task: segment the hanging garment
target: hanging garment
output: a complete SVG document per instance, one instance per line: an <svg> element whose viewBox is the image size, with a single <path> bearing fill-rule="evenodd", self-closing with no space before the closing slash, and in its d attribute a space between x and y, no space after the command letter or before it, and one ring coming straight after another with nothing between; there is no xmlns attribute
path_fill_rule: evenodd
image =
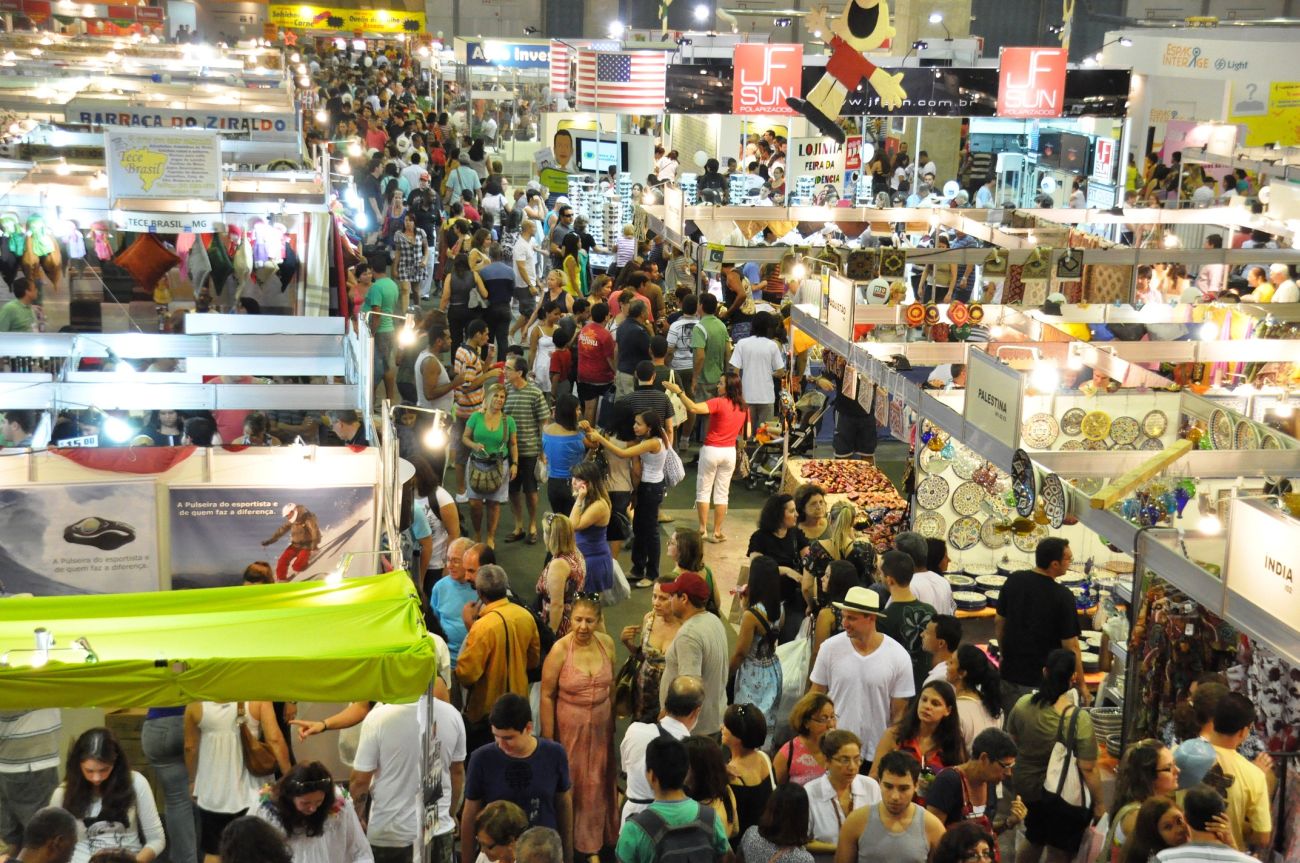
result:
<svg viewBox="0 0 1300 863"><path fill-rule="evenodd" d="M302 314L310 316L329 316L331 307L331 284L330 277L332 265L333 235L331 228L333 217L328 213L309 213L307 226L308 232L304 265L306 282L305 303Z"/></svg>
<svg viewBox="0 0 1300 863"><path fill-rule="evenodd" d="M252 249L247 233L242 236L231 260L236 282L235 299L236 303L242 295L252 271Z"/></svg>
<svg viewBox="0 0 1300 863"><path fill-rule="evenodd" d="M111 229L103 222L97 222L91 227L92 246L95 257L102 262L111 260L114 255Z"/></svg>
<svg viewBox="0 0 1300 863"><path fill-rule="evenodd" d="M177 235L176 244L175 242L176 253L181 260L179 268L181 277L186 280L190 279L188 270L189 262L189 253L195 242L197 236L195 233L187 231Z"/></svg>
<svg viewBox="0 0 1300 863"><path fill-rule="evenodd" d="M182 257L185 267L187 277L196 294L200 291L206 281L212 273L212 266L210 262L209 253L204 244L203 238L197 235L192 235L193 239L187 254Z"/></svg>
<svg viewBox="0 0 1300 863"><path fill-rule="evenodd" d="M219 235L215 235L208 249L208 255L212 280L212 288L215 294L220 295L234 272L234 268L227 253L225 241Z"/></svg>
<svg viewBox="0 0 1300 863"><path fill-rule="evenodd" d="M85 238L83 233L75 221L64 219L57 224L55 234L60 243L65 247L67 261L84 259L86 253Z"/></svg>
<svg viewBox="0 0 1300 863"><path fill-rule="evenodd" d="M300 262L292 243L286 242L284 246L284 257L278 269L277 273L282 293L286 290L288 286L297 276L300 266Z"/></svg>

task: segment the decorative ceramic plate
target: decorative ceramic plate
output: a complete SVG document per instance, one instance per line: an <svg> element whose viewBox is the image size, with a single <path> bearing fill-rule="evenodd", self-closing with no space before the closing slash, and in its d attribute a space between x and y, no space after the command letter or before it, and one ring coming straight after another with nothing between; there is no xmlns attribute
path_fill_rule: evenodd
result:
<svg viewBox="0 0 1300 863"><path fill-rule="evenodd" d="M1081 408L1075 407L1066 411L1061 417L1060 426L1062 432L1067 435L1072 436L1078 436L1081 432L1082 422L1087 413Z"/></svg>
<svg viewBox="0 0 1300 863"><path fill-rule="evenodd" d="M1132 444L1138 439L1140 432L1140 425L1136 419L1126 416L1120 416L1113 420L1110 427L1110 437L1117 444Z"/></svg>
<svg viewBox="0 0 1300 863"><path fill-rule="evenodd" d="M1068 499L1060 477L1052 472L1045 477L1040 487L1041 500L1049 520L1050 527L1059 530L1068 511Z"/></svg>
<svg viewBox="0 0 1300 863"><path fill-rule="evenodd" d="M964 570L967 575L977 578L981 576L997 574L997 567L989 564L969 564L964 566Z"/></svg>
<svg viewBox="0 0 1300 863"><path fill-rule="evenodd" d="M984 609L987 605L987 598L983 593L972 591L954 591L953 596L954 602L960 610L974 611Z"/></svg>
<svg viewBox="0 0 1300 863"><path fill-rule="evenodd" d="M957 519L950 527L948 533L948 541L951 546L959 551L965 551L975 546L979 540L980 532L980 524L976 519L967 516Z"/></svg>
<svg viewBox="0 0 1300 863"><path fill-rule="evenodd" d="M1002 575L994 574L975 577L975 583L981 589L987 589L994 588L999 589L1005 584L1007 577Z"/></svg>
<svg viewBox="0 0 1300 863"><path fill-rule="evenodd" d="M988 518L983 522L980 532L980 539L987 548L994 549L1002 548L1008 543L1008 532L996 530L1000 520L993 518ZM972 569L968 565L967 572Z"/></svg>
<svg viewBox="0 0 1300 863"><path fill-rule="evenodd" d="M970 480L957 486L952 495L952 508L961 516L971 516L980 510L982 502L987 494L982 487Z"/></svg>
<svg viewBox="0 0 1300 863"><path fill-rule="evenodd" d="M1059 434L1060 429L1056 419L1048 413L1038 413L1031 416L1023 425L1022 432L1025 443L1037 449L1046 449L1055 441Z"/></svg>
<svg viewBox="0 0 1300 863"><path fill-rule="evenodd" d="M1147 437L1141 441L1138 448L1141 450L1152 451L1163 450L1164 446L1162 440L1157 437Z"/></svg>
<svg viewBox="0 0 1300 863"><path fill-rule="evenodd" d="M940 476L930 475L916 486L916 495L918 504L923 508L929 510L937 509L945 503L948 497L950 489L948 482Z"/></svg>
<svg viewBox="0 0 1300 863"><path fill-rule="evenodd" d="M918 533L927 538L943 538L946 525L945 519L940 513L932 511L920 511L913 520L913 529Z"/></svg>
<svg viewBox="0 0 1300 863"><path fill-rule="evenodd" d="M1084 441L1083 446L1085 450L1092 451L1100 451L1110 449L1109 445L1103 440L1088 439Z"/></svg>
<svg viewBox="0 0 1300 863"><path fill-rule="evenodd" d="M1276 436L1271 433L1265 433L1262 438L1261 445L1261 449L1270 450L1278 450L1282 448L1280 442Z"/></svg>
<svg viewBox="0 0 1300 863"><path fill-rule="evenodd" d="M1111 424L1110 416L1104 412L1099 410L1090 412L1083 419L1081 425L1081 433L1088 439L1094 441L1100 441L1105 439L1109 433Z"/></svg>
<svg viewBox="0 0 1300 863"><path fill-rule="evenodd" d="M1146 414L1142 421L1142 430L1147 437L1158 438L1162 436L1168 427L1168 419L1166 414L1160 410L1152 410Z"/></svg>
<svg viewBox="0 0 1300 863"><path fill-rule="evenodd" d="M1232 449L1234 442L1234 427L1232 421L1227 412L1221 409L1215 409L1211 414L1209 426L1212 443L1216 449Z"/></svg>
<svg viewBox="0 0 1300 863"><path fill-rule="evenodd" d="M1116 559L1103 564L1100 568L1121 575L1132 574L1134 570L1134 563L1130 560L1124 560Z"/></svg>
<svg viewBox="0 0 1300 863"><path fill-rule="evenodd" d="M1016 547L1022 551L1028 553L1033 553L1036 549L1039 542L1048 536L1048 529L1046 525L1037 525L1029 534L1012 534L1012 540Z"/></svg>
<svg viewBox="0 0 1300 863"><path fill-rule="evenodd" d="M1116 444L1111 448L1116 451L1133 451L1138 448L1132 443L1126 443L1124 444Z"/></svg>
<svg viewBox="0 0 1300 863"><path fill-rule="evenodd" d="M943 455L942 450L937 451L933 450L926 446L921 451L919 457L919 462L923 471L930 474L937 474L941 473L949 467L951 463L950 459Z"/></svg>
<svg viewBox="0 0 1300 863"><path fill-rule="evenodd" d="M1017 513L1026 517L1032 515L1036 496L1035 489L1035 479L1033 466L1029 456L1024 450L1018 449L1013 452L1012 467L1012 487L1015 493Z"/></svg>
<svg viewBox="0 0 1300 863"><path fill-rule="evenodd" d="M965 447L958 445L956 455L952 462L952 468L959 478L966 480L972 479L975 473L983 464L983 460L973 452Z"/></svg>
<svg viewBox="0 0 1300 863"><path fill-rule="evenodd" d="M1250 420L1242 419L1237 424L1234 436L1234 445L1237 450L1259 450L1261 442L1259 430Z"/></svg>
<svg viewBox="0 0 1300 863"><path fill-rule="evenodd" d="M1060 448L1061 451L1081 451L1085 448L1083 442L1077 439L1070 439L1063 442Z"/></svg>
<svg viewBox="0 0 1300 863"><path fill-rule="evenodd" d="M951 587L955 589L974 589L976 583L974 578L965 575L957 574L950 574L945 576Z"/></svg>

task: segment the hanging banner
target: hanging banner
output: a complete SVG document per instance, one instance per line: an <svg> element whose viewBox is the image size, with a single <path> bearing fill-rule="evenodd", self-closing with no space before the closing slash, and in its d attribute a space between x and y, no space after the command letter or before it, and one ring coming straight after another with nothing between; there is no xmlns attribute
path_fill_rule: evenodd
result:
<svg viewBox="0 0 1300 863"><path fill-rule="evenodd" d="M679 187L665 186L663 190L664 196L664 229L679 238L684 237L684 193Z"/></svg>
<svg viewBox="0 0 1300 863"><path fill-rule="evenodd" d="M789 115L796 113L786 103L786 98L799 98L802 94L802 67L803 57L802 44L763 44L745 43L734 46L734 68L735 72L732 101L732 113L739 114Z"/></svg>
<svg viewBox="0 0 1300 863"><path fill-rule="evenodd" d="M999 81L997 103L997 115L1001 117L1022 118L1049 118L1062 116L1065 103L1065 86L1069 51L1063 48L1023 47L1007 47L1001 49L999 64Z"/></svg>
<svg viewBox="0 0 1300 863"><path fill-rule="evenodd" d="M276 113L238 111L234 110L218 112L125 105L120 102L75 98L67 103L64 109L65 119L71 123L108 127L130 127L144 130L187 129L214 131L229 137L257 140L297 140L299 130L295 116Z"/></svg>
<svg viewBox="0 0 1300 863"><path fill-rule="evenodd" d="M843 117L871 116L909 117L989 117L998 116L999 70L991 67L950 67L890 68L886 59L880 58L890 74L903 74L901 85L908 95L897 108L886 108L870 86L847 93L839 114ZM668 67L667 90L667 112L686 114L733 114L735 75L733 67L674 64ZM1088 68L1070 70L1065 77L1068 83L1060 95L1063 115L1073 117L1125 118L1130 91L1131 70ZM818 64L821 55L805 57L801 89L807 94L824 75L824 66Z"/></svg>
<svg viewBox="0 0 1300 863"><path fill-rule="evenodd" d="M1105 137L1096 138L1092 168L1091 179L1103 183L1113 183L1115 179L1116 162L1118 155L1118 142L1111 138Z"/></svg>
<svg viewBox="0 0 1300 863"><path fill-rule="evenodd" d="M165 132L131 131L105 132L105 160L110 201L125 199L183 199L213 201L221 199L222 189L220 137L215 133L193 130L170 130Z"/></svg>
<svg viewBox="0 0 1300 863"><path fill-rule="evenodd" d="M1262 501L1234 499L1229 509L1227 559L1223 573L1226 584L1227 600L1224 617L1231 620L1235 608L1249 602L1273 624L1268 632L1259 634L1286 654L1295 656L1295 633L1300 630L1300 603L1296 603L1297 589L1296 575L1300 568L1300 556L1296 542L1300 540L1300 528L1293 519L1265 508ZM1237 613L1260 617L1246 608Z"/></svg>
<svg viewBox="0 0 1300 863"><path fill-rule="evenodd" d="M803 189L816 200L822 200L833 206L839 195L839 191L843 183L845 167L845 145L821 136L792 138L788 142L786 162L787 168L787 194L801 195Z"/></svg>
<svg viewBox="0 0 1300 863"><path fill-rule="evenodd" d="M1023 379L1021 374L983 351L969 350L968 355L966 392L963 408L965 420L1014 450L1019 446L1023 388Z"/></svg>
<svg viewBox="0 0 1300 863"><path fill-rule="evenodd" d="M374 548L374 502L372 486L280 488L182 487L171 487L169 507L172 589L226 586L238 584L246 567L257 560L269 563L277 581L317 581L332 571L348 552L361 553ZM377 571L374 557L358 558L348 576L371 575Z"/></svg>
<svg viewBox="0 0 1300 863"><path fill-rule="evenodd" d="M850 343L853 341L855 286L852 280L837 274L831 274L829 280L827 319L826 323L831 332Z"/></svg>
<svg viewBox="0 0 1300 863"><path fill-rule="evenodd" d="M211 233L217 230L223 220L221 211L206 213L173 213L114 210L111 215L114 223L119 229L132 232L169 234L186 232L203 233Z"/></svg>
<svg viewBox="0 0 1300 863"><path fill-rule="evenodd" d="M271 4L268 8L268 21L278 27L310 31L343 31L381 34L390 33L418 33L426 31L426 17L424 12L382 9L363 9L291 4Z"/></svg>
<svg viewBox="0 0 1300 863"><path fill-rule="evenodd" d="M31 593L38 596L154 591L159 587L156 485L151 481L49 485L24 485L0 490L0 577L8 593Z"/></svg>

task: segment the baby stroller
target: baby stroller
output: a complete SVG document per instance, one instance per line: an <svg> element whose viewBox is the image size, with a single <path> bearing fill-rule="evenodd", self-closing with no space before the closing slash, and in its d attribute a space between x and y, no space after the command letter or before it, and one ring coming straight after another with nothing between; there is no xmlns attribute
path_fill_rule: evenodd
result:
<svg viewBox="0 0 1300 863"><path fill-rule="evenodd" d="M771 420L754 436L758 444L749 455L749 473L747 480L749 487L756 489L761 487L774 492L780 489L783 483L786 464L785 439L789 436L789 454L800 455L809 452L815 444L818 424L827 410L828 401L825 395L816 391L808 391L797 402L791 403L786 393L782 393L782 421Z"/></svg>

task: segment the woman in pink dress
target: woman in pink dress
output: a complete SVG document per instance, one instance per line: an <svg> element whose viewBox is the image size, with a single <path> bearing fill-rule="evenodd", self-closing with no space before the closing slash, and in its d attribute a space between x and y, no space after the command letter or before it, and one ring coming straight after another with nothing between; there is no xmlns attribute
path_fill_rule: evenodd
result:
<svg viewBox="0 0 1300 863"><path fill-rule="evenodd" d="M615 843L617 835L615 801L614 718L612 699L614 643L610 636L599 630L603 613L597 596L579 593L572 604L569 633L557 641L543 664L541 687L541 734L560 743L568 753L573 792L574 848L596 863L602 846Z"/></svg>

